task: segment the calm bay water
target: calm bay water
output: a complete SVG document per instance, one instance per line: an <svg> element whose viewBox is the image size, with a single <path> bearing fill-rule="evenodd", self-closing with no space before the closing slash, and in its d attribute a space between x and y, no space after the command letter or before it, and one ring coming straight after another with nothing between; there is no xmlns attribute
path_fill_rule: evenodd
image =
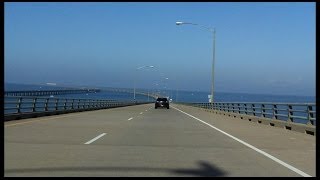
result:
<svg viewBox="0 0 320 180"><path fill-rule="evenodd" d="M216 92L214 98L215 102L263 102L286 103L315 103L315 96L303 96L281 95L253 94L239 93L234 93ZM100 99L121 100L133 100L133 94L129 93L106 91L102 90L102 91L97 93L79 94L74 94L56 95L53 97L70 98ZM210 92L184 91L178 91L174 90L172 91L168 90L163 92L162 91L162 95L170 97L173 101L184 102L208 102L208 96ZM34 90L49 90L68 89L65 87L47 86L15 84L7 83L5 85L5 91L11 91ZM148 100L148 97L136 94L136 100ZM149 93L155 92L154 90L150 90ZM144 92L146 93L149 91L145 90ZM150 96L149 100L153 100ZM44 97L50 97L48 96L41 96Z"/></svg>

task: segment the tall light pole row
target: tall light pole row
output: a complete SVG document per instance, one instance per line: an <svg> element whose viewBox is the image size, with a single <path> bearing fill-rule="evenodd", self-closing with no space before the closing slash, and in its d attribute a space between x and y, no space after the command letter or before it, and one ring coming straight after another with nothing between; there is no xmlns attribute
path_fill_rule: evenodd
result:
<svg viewBox="0 0 320 180"><path fill-rule="evenodd" d="M136 92L136 72L141 69L146 68L154 68L154 66L152 65L146 65L144 66L138 67L135 69L134 82L134 102L136 99L136 94L135 96ZM161 77L161 80L160 81L163 82L162 80L167 80L170 78L166 77ZM159 85L157 82L156 85ZM149 97L149 93L148 91L148 95Z"/></svg>
<svg viewBox="0 0 320 180"><path fill-rule="evenodd" d="M215 28L212 28L198 24L186 22L182 22L178 21L177 23L176 21L176 25L185 25L183 24L192 25L197 25L204 29L209 30L211 33L212 31L213 37L213 49L212 66L212 78L211 95L211 104L213 108L214 94L214 71L215 55L215 35L216 31Z"/></svg>

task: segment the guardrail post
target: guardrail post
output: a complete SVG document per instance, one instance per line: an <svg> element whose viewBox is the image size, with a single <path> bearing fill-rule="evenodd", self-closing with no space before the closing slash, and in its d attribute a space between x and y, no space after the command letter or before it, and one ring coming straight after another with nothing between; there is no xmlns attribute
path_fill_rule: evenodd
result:
<svg viewBox="0 0 320 180"><path fill-rule="evenodd" d="M57 112L58 108L58 100L60 99L55 99L55 109Z"/></svg>
<svg viewBox="0 0 320 180"><path fill-rule="evenodd" d="M247 105L248 104L244 103L245 114L248 114L247 109Z"/></svg>
<svg viewBox="0 0 320 180"><path fill-rule="evenodd" d="M64 110L68 109L67 108L66 106L67 102L67 99L65 99L64 104Z"/></svg>
<svg viewBox="0 0 320 180"><path fill-rule="evenodd" d="M78 99L77 106L78 109L80 109L80 99Z"/></svg>
<svg viewBox="0 0 320 180"><path fill-rule="evenodd" d="M307 109L308 113L308 124L314 125L313 121L310 119L313 118L313 113L311 112L312 110L312 106L310 105L308 105L308 111Z"/></svg>
<svg viewBox="0 0 320 180"><path fill-rule="evenodd" d="M35 107L36 109L36 104L37 98L35 98L33 99L32 112L36 112Z"/></svg>
<svg viewBox="0 0 320 180"><path fill-rule="evenodd" d="M256 115L255 110L256 112L255 107L255 106L256 105L252 104L252 112L254 116Z"/></svg>
<svg viewBox="0 0 320 180"><path fill-rule="evenodd" d="M45 103L45 111L48 111L48 104L49 98L46 98Z"/></svg>
<svg viewBox="0 0 320 180"><path fill-rule="evenodd" d="M18 100L17 109L17 113L21 113L21 108L22 98L21 96Z"/></svg>
<svg viewBox="0 0 320 180"><path fill-rule="evenodd" d="M241 106L240 108L240 103L238 103L238 113L241 114L241 108L240 110Z"/></svg>
<svg viewBox="0 0 320 180"><path fill-rule="evenodd" d="M292 109L292 105L288 105L288 121L293 122L293 118L291 117L293 114Z"/></svg>
<svg viewBox="0 0 320 180"><path fill-rule="evenodd" d="M234 103L231 104L232 108L232 112L234 113L235 111Z"/></svg>
<svg viewBox="0 0 320 180"><path fill-rule="evenodd" d="M273 106L273 117L271 118L277 119L278 119L277 113L278 115L277 106L275 103Z"/></svg>
<svg viewBox="0 0 320 180"><path fill-rule="evenodd" d="M265 117L265 105L263 103L261 106L261 116L264 117Z"/></svg>
<svg viewBox="0 0 320 180"><path fill-rule="evenodd" d="M72 99L71 106L72 111L74 108L74 99Z"/></svg>

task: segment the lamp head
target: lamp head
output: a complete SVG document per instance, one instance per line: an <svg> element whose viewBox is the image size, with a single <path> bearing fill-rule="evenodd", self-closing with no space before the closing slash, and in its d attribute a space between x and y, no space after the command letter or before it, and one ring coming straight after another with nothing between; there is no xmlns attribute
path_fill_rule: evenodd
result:
<svg viewBox="0 0 320 180"><path fill-rule="evenodd" d="M176 25L182 25L184 23L182 22L176 22Z"/></svg>

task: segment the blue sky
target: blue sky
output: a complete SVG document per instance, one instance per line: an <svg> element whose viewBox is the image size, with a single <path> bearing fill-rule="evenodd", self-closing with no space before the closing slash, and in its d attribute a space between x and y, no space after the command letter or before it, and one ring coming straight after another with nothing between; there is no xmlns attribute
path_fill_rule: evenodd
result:
<svg viewBox="0 0 320 180"><path fill-rule="evenodd" d="M202 29L198 26L188 25L176 26L174 22L179 21L196 23L216 28L216 54L214 74L216 92L234 92L297 95L315 95L315 3L311 2L271 3L264 2L248 3L238 3L206 2L199 3L183 2L170 3L160 2L86 3L75 2L71 3L37 3L5 2L5 82L32 84L51 82L59 84L116 87L132 87L135 79L139 88L163 88L211 92L212 52L212 33ZM134 69L146 65L152 65L156 68Z"/></svg>

